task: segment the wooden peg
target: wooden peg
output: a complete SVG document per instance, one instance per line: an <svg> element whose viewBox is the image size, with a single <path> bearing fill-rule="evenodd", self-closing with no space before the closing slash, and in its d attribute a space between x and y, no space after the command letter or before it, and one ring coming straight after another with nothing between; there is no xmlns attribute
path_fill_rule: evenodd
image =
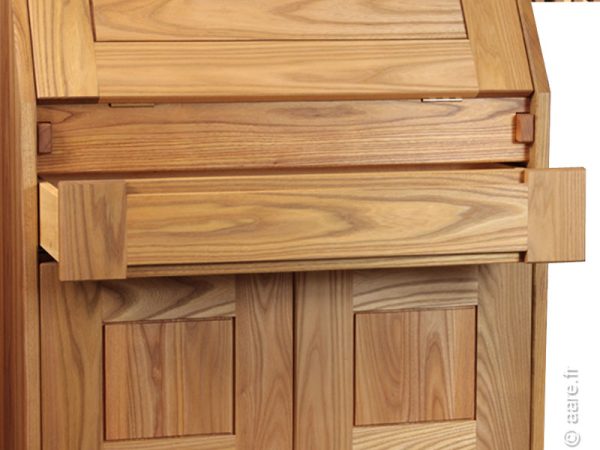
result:
<svg viewBox="0 0 600 450"><path fill-rule="evenodd" d="M37 125L38 154L50 154L52 151L52 124L49 122L39 122Z"/></svg>
<svg viewBox="0 0 600 450"><path fill-rule="evenodd" d="M535 138L535 115L528 113L517 113L515 122L516 124L515 132L516 130L515 138L516 142L530 144L534 142Z"/></svg>

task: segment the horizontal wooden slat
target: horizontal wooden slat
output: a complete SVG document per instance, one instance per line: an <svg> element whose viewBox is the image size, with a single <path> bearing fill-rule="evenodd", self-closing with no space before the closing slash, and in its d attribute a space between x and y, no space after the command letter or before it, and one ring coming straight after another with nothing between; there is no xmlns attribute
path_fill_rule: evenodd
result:
<svg viewBox="0 0 600 450"><path fill-rule="evenodd" d="M528 112L528 100L520 98L507 99L473 99L460 102L423 103L417 100L393 101L240 103L160 105L134 108L112 108L107 105L62 105L39 107L38 119L53 124L52 153L37 156L39 174L99 172L147 172L158 171L253 168L330 167L413 164L524 162L528 159L527 146L514 140L514 114Z"/></svg>
<svg viewBox="0 0 600 450"><path fill-rule="evenodd" d="M99 41L156 41L233 40L340 39L369 39L378 38L401 39L438 38L465 38L466 34L460 0L438 0L434 2L417 0L373 1L348 0L343 3L343 14L340 14L340 4L334 0L304 1L287 0L289 1L271 0L252 2L231 0L227 2L191 2L183 0L174 0L167 2L149 2L145 0L92 0L96 36Z"/></svg>
<svg viewBox="0 0 600 450"><path fill-rule="evenodd" d="M516 169L503 171L412 172L382 173L358 176L337 175L270 177L224 177L220 179L222 189L213 185L208 193L200 191L207 180L193 180L189 183L201 189L176 193L177 188L153 194L140 192L129 194L127 200L127 252L129 265L255 261L359 257L524 251L527 247L527 187L520 182L523 171ZM508 181L516 175L518 181ZM318 186L307 188L316 181ZM154 183L153 190L160 187Z"/></svg>
<svg viewBox="0 0 600 450"><path fill-rule="evenodd" d="M181 437L158 439L149 439L120 441L104 442L102 448L104 450L237 450L235 435L217 435L215 436Z"/></svg>
<svg viewBox="0 0 600 450"><path fill-rule="evenodd" d="M125 322L132 321L228 317L235 316L235 285L231 277L212 276L199 278L183 277L156 278L137 280L122 280L104 281L100 284L107 294L102 304L104 322Z"/></svg>
<svg viewBox="0 0 600 450"><path fill-rule="evenodd" d="M477 270L476 266L463 266L463 267L405 270L369 270L357 271L353 278L353 291L354 311L385 311L412 308L443 307L471 306L477 304L478 292Z"/></svg>
<svg viewBox="0 0 600 450"><path fill-rule="evenodd" d="M381 40L377 41L299 41L223 42L205 43L199 42L107 43L95 43L100 101L141 101L139 99L161 101L219 101L309 99L329 100L342 99L389 99L449 96L475 97L478 92L477 77L469 40L444 40L398 41Z"/></svg>
<svg viewBox="0 0 600 450"><path fill-rule="evenodd" d="M353 435L353 450L472 450L476 450L476 420L456 421L422 424L415 424L379 427L362 427L354 428Z"/></svg>
<svg viewBox="0 0 600 450"><path fill-rule="evenodd" d="M127 274L127 278L137 278L175 276L213 275L252 273L297 272L328 270L372 269L430 267L445 267L469 264L470 265L501 263L517 263L522 261L522 255L518 252L498 253L474 254L388 257L329 259L287 261L253 262L210 264L186 264L142 266L129 266Z"/></svg>

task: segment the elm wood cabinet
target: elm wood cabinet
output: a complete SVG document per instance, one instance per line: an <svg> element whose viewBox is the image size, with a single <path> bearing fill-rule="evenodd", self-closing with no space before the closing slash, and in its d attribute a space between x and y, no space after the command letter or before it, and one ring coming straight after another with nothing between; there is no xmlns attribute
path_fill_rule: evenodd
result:
<svg viewBox="0 0 600 450"><path fill-rule="evenodd" d="M548 168L549 91L530 5L526 0L409 0L332 2L206 2L118 0L11 0L2 4L2 30L13 30L1 62L10 76L2 84L3 127L2 184L2 297L4 346L2 446L11 450L179 449L184 450L389 450L440 449L542 450L547 263L584 259L585 170Z"/></svg>
<svg viewBox="0 0 600 450"><path fill-rule="evenodd" d="M531 349L531 267L523 264L476 265L441 268L393 269L136 279L108 281L60 282L55 262L41 265L42 444L45 449L203 449L430 448L527 448L529 436Z"/></svg>

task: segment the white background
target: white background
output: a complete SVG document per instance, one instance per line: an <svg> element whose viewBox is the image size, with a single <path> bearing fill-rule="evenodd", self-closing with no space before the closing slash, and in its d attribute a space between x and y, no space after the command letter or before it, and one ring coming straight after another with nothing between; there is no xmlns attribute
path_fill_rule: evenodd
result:
<svg viewBox="0 0 600 450"><path fill-rule="evenodd" d="M587 168L587 259L585 263L552 265L550 271L548 333L546 410L546 450L573 449L600 450L600 47L600 3L535 3L534 9L550 80L552 100L550 163L554 167L583 166ZM569 381L562 376L570 368L579 370L579 390L580 424L574 425L567 424L567 388ZM568 447L564 442L567 431L575 431L581 435L581 443L576 447Z"/></svg>

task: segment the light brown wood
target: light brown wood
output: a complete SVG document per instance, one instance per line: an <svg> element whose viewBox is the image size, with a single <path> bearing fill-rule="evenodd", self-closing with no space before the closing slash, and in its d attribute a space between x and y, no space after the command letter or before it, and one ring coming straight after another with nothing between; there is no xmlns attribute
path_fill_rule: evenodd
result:
<svg viewBox="0 0 600 450"><path fill-rule="evenodd" d="M59 205L58 207L59 197L58 188L50 183L46 182L39 183L39 201L40 207L39 211L40 231L39 240L42 247L56 260L60 260L60 254Z"/></svg>
<svg viewBox="0 0 600 450"><path fill-rule="evenodd" d="M353 430L353 450L476 450L476 421L471 421L458 421L434 423L413 424L379 427L358 427Z"/></svg>
<svg viewBox="0 0 600 450"><path fill-rule="evenodd" d="M151 100L159 102L188 101L312 100L389 99L449 96L474 97L478 92L477 78L470 46L467 40L379 41L374 41L216 42L95 43L99 92L102 101L138 102Z"/></svg>
<svg viewBox="0 0 600 450"><path fill-rule="evenodd" d="M40 268L41 320L41 353L42 399L41 408L42 430L42 446L44 450L100 450L103 432L102 421L102 321L100 304L96 295L97 291L93 284L77 283L58 283L58 267L54 264L42 264Z"/></svg>
<svg viewBox="0 0 600 450"><path fill-rule="evenodd" d="M36 151L36 106L28 12L26 0L4 0L0 6L0 116L0 285L0 332L3 337L0 341L0 357L4 364L0 376L0 447L13 450L39 450L41 442L40 431L40 401L39 308L37 262L38 242Z"/></svg>
<svg viewBox="0 0 600 450"><path fill-rule="evenodd" d="M57 339L44 340L44 348L53 347L44 356L44 380L55 380L42 384L42 393L46 401L47 425L55 430L46 438L52 440L49 449L71 450L92 449L192 449L209 450L242 449L291 450L293 418L293 293L292 276L284 274L174 279L154 279L115 281L60 282L58 278L58 264L44 264L43 280L44 304L43 328L45 335L61 333L62 344L56 345ZM231 337L214 340L219 350L229 338L230 355L235 344L235 381L218 380L220 384L229 386L235 397L235 435L112 441L103 442L102 407L93 402L101 402L103 373L102 348L110 357L123 356L120 352L131 350L131 346L120 344L131 336L118 335L117 342L109 342L115 329L130 331L148 326L165 328L174 326L180 331L174 345L179 349L169 353L167 346L157 351L160 355L154 361L154 376L163 362L171 357L181 363L195 364L205 361L204 367L215 367L215 360L227 352L220 350L202 355L206 348L200 335L185 328L191 324L225 323L232 333L235 319L235 343L231 345ZM141 384L151 383L144 368L145 359L142 349L124 364L135 363L140 370L121 383L142 390ZM160 407L168 410L183 399L197 399L199 394L192 392L186 395L181 391ZM193 373L193 377L185 378L183 368L177 382L188 386L207 378ZM199 419L215 420L212 415L206 416L179 408L178 413ZM112 403L130 398L137 391L133 389L119 398L112 396ZM214 401L222 401L225 395L216 395L219 389L209 389ZM230 316L230 303L232 292L235 297L235 318ZM103 345L103 325L107 331L107 345ZM85 352L85 358L73 359L79 352ZM108 420L116 420L108 409L115 409L107 407ZM208 319L197 320L192 318L196 313ZM176 427L185 427L186 423L178 419ZM57 383L61 383L60 389L48 392ZM136 317L142 317L142 322L130 322ZM127 420L135 420L140 416L130 415ZM107 376L115 381L114 370ZM86 409L85 414L77 413L80 407ZM120 385L112 383L107 392ZM73 337L70 328L76 329L77 336ZM150 304L141 308L142 299ZM222 306L217 299L221 294L223 298ZM164 309L157 311L156 307L162 304ZM59 404L53 401L59 395Z"/></svg>
<svg viewBox="0 0 600 450"><path fill-rule="evenodd" d="M531 433L530 446L531 450L544 450L545 394L546 347L547 311L547 296L548 268L547 264L533 264L532 320L532 349L531 406ZM550 89L542 52L531 4L528 0L519 0L518 4L535 92L532 97L531 108L536 117L535 140L531 148L529 168L547 168L549 164L550 110Z"/></svg>
<svg viewBox="0 0 600 450"><path fill-rule="evenodd" d="M103 446L103 450L236 450L236 438L232 435L220 435L216 436L184 437L177 438L151 439L120 441L115 441L105 442Z"/></svg>
<svg viewBox="0 0 600 450"><path fill-rule="evenodd" d="M474 419L475 391L475 357L476 307L461 308L356 314L355 322L355 425L359 426L431 421L442 421L462 419Z"/></svg>
<svg viewBox="0 0 600 450"><path fill-rule="evenodd" d="M291 275L283 274L269 274L267 275L245 275L237 277L236 340L236 377L235 382L236 400L235 429L237 441L236 450L293 450L293 440L294 365L293 356L293 288Z"/></svg>
<svg viewBox="0 0 600 450"><path fill-rule="evenodd" d="M110 293L103 301L103 317L105 322L110 323L116 322L153 321L162 320L211 318L220 317L231 317L235 316L236 292L234 280L230 277L220 276L197 278L191 277L173 278L151 278L147 279L103 281L101 285Z"/></svg>
<svg viewBox="0 0 600 450"><path fill-rule="evenodd" d="M92 0L96 36L99 41L167 41L222 40L353 39L418 39L445 38L449 39L466 38L460 0L440 0L424 3L417 0L402 0L382 3L351 0L341 5L332 0L293 2L266 1L258 3L248 3L241 1L232 1L224 7L209 3L198 2L188 3L183 0L149 3L139 0Z"/></svg>
<svg viewBox="0 0 600 450"><path fill-rule="evenodd" d="M474 58L477 70L480 95L506 95L515 94L527 95L533 92L533 88L523 36L518 8L515 0L463 0L462 4L469 38L473 51Z"/></svg>
<svg viewBox="0 0 600 450"><path fill-rule="evenodd" d="M37 137L38 143L37 150L38 154L48 154L52 152L52 124L48 122L38 122L37 127Z"/></svg>
<svg viewBox="0 0 600 450"><path fill-rule="evenodd" d="M529 240L526 261L533 262L581 261L585 258L585 169L576 168L572 169L531 169L527 171L527 180L530 192L529 213Z"/></svg>
<svg viewBox="0 0 600 450"><path fill-rule="evenodd" d="M334 259L328 260L307 260L210 264L187 264L148 266L128 266L127 278L136 278L176 276L215 275L251 273L302 272L321 270L380 269L395 268L434 267L448 267L460 265L490 264L497 263L514 263L522 261L522 255L518 252L511 253L500 253L478 254L421 256Z"/></svg>
<svg viewBox="0 0 600 450"><path fill-rule="evenodd" d="M528 113L520 113L515 115L515 126L516 124L515 137L516 141L520 143L526 143L530 144L534 142L535 138L535 115Z"/></svg>
<svg viewBox="0 0 600 450"><path fill-rule="evenodd" d="M50 122L53 128L52 153L38 157L39 174L99 172L135 172L180 171L215 169L310 167L340 167L377 165L466 163L527 162L528 154L525 144L514 143L514 114L527 112L529 108L527 98L473 99L456 102L423 103L419 100L392 101L248 103L157 105L153 107L116 108L105 105L58 105L39 107L39 119Z"/></svg>
<svg viewBox="0 0 600 450"><path fill-rule="evenodd" d="M296 313L295 368L296 379L295 412L295 450L329 449L352 450L353 400L352 384L353 380L353 346L352 281L350 272L310 272L296 275L295 290Z"/></svg>
<svg viewBox="0 0 600 450"><path fill-rule="evenodd" d="M92 181L90 182L62 182L58 184L59 196L58 208L59 232L60 277L62 281L75 280L126 278L127 257L125 244L126 240L126 202L125 183L121 181Z"/></svg>
<svg viewBox="0 0 600 450"><path fill-rule="evenodd" d="M225 320L166 321L147 323L110 324L104 327L104 368L106 431L106 440L120 440L210 434L225 434L233 432L233 321Z"/></svg>
<svg viewBox="0 0 600 450"><path fill-rule="evenodd" d="M531 388L531 450L544 450L545 402L546 350L547 344L546 334L547 330L547 316L548 302L547 298L548 280L548 264L533 264L532 317L532 365Z"/></svg>
<svg viewBox="0 0 600 450"><path fill-rule="evenodd" d="M38 99L49 99L66 97L91 98L98 96L98 86L92 24L88 0L29 0L29 8L31 16L31 31L35 64L35 76Z"/></svg>
<svg viewBox="0 0 600 450"><path fill-rule="evenodd" d="M364 270L353 272L353 300L355 312L368 311L384 311L414 308L472 306L477 304L478 296L478 269L474 266L458 266L460 267L406 269L396 270Z"/></svg>
<svg viewBox="0 0 600 450"><path fill-rule="evenodd" d="M375 176L333 175L232 178L223 179L222 188L214 186L215 192L191 192L175 194L176 187L161 194L132 193L135 187L128 183L127 214L127 260L129 265L289 260L304 259L500 252L526 250L527 187L515 178L521 171L410 172L379 173ZM321 186L310 190L306 183L317 183ZM243 191L244 180L249 191Z"/></svg>
<svg viewBox="0 0 600 450"><path fill-rule="evenodd" d="M528 450L530 438L531 354L531 315L532 267L524 264L480 265L480 295L478 312L477 363L477 449L488 450L506 449L517 450Z"/></svg>

